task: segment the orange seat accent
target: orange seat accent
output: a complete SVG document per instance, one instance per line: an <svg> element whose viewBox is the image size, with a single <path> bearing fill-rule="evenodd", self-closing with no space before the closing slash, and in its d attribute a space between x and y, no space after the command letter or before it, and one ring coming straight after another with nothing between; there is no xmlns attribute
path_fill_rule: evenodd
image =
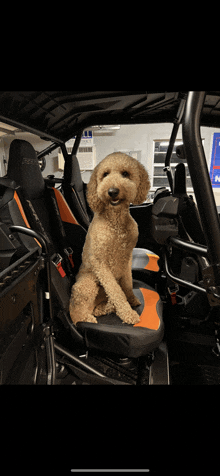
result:
<svg viewBox="0 0 220 476"><path fill-rule="evenodd" d="M18 206L20 212L25 223L26 227L30 228L30 226L28 222L21 203L17 193L15 190L14 194L14 198Z"/></svg>
<svg viewBox="0 0 220 476"><path fill-rule="evenodd" d="M16 191L14 193L14 198L16 202L22 217L27 228L30 228L30 226L27 219L23 208L18 195ZM41 244L39 242L35 237L34 239L41 248L42 248Z"/></svg>
<svg viewBox="0 0 220 476"><path fill-rule="evenodd" d="M60 214L61 220L64 222L70 223L78 225L78 223L74 216L65 199L61 193L60 192L60 191L55 188L53 188L56 198Z"/></svg>
<svg viewBox="0 0 220 476"><path fill-rule="evenodd" d="M144 269L146 269L152 271L158 272L159 270L158 262L159 258L159 256L154 254L147 254L149 261L147 265L146 265Z"/></svg>
<svg viewBox="0 0 220 476"><path fill-rule="evenodd" d="M158 329L160 325L160 320L156 310L156 305L160 298L157 292L147 289L143 288L139 288L142 293L144 298L144 308L142 313L140 317L140 322L134 325L133 327L145 327L149 329L158 330Z"/></svg>

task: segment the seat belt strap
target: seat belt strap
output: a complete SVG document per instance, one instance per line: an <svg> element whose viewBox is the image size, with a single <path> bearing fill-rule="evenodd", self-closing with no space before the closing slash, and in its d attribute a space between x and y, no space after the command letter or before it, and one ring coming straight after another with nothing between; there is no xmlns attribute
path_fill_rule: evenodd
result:
<svg viewBox="0 0 220 476"><path fill-rule="evenodd" d="M63 260L60 254L57 253L56 255L52 257L52 262L55 266L57 270L63 279L66 275L66 274L62 266L62 260Z"/></svg>
<svg viewBox="0 0 220 476"><path fill-rule="evenodd" d="M70 269L69 268L70 274L73 267L74 268L73 256L73 252L72 248L68 247L66 234L65 231L62 220L61 219L59 208L57 202L55 193L53 188L49 186L47 186L47 190L53 207L56 213L57 222L58 226L57 229L59 230L60 236L60 240L62 244L63 250L67 257L67 264L69 265Z"/></svg>
<svg viewBox="0 0 220 476"><path fill-rule="evenodd" d="M67 256L70 263L72 267L73 268L74 268L73 255L73 251L71 247L67 247L69 248L64 248L64 251Z"/></svg>

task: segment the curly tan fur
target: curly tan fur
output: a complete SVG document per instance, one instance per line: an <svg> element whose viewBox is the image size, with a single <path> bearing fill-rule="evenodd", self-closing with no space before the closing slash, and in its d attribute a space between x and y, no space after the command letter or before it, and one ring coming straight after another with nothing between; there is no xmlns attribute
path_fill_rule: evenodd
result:
<svg viewBox="0 0 220 476"><path fill-rule="evenodd" d="M139 322L140 318L136 311L130 307L141 304L133 293L131 268L132 258L132 251L136 244L138 237L138 226L129 213L129 203L142 204L146 199L150 186L149 176L143 165L136 160L125 154L118 152L109 155L95 167L88 185L87 196L89 205L94 212L94 217L90 225L83 250L81 266L74 285L72 289L69 309L71 318L75 324L80 321L97 323L96 317L115 311L122 321L131 324ZM117 197L113 199L109 194L111 187L119 190Z"/></svg>

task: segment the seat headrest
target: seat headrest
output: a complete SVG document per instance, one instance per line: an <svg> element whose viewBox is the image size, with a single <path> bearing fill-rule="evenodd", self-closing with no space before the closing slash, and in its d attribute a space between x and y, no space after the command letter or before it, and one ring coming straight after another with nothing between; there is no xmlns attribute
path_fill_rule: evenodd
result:
<svg viewBox="0 0 220 476"><path fill-rule="evenodd" d="M12 180L14 180L17 184L21 186L24 191L29 198L32 199L40 198L43 194L45 188L45 184L39 165L36 152L31 144L24 140L20 140L16 139L12 141L10 146L9 155L7 177Z"/></svg>

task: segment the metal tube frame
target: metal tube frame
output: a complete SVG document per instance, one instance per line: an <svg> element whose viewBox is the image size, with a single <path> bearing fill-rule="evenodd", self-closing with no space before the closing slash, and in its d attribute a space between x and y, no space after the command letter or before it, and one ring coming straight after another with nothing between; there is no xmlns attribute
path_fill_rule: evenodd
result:
<svg viewBox="0 0 220 476"><path fill-rule="evenodd" d="M53 313L51 297L51 277L50 264L48 252L48 247L46 241L42 235L29 228L21 226L13 226L15 225L9 227L12 232L22 233L37 239L43 248L42 256L44 257L46 267L47 283L47 289L45 293L46 322L42 322L42 327L44 338L46 350L47 360L47 385L56 385L56 362L54 345L53 324Z"/></svg>
<svg viewBox="0 0 220 476"><path fill-rule="evenodd" d="M173 128L168 147L165 160L165 166L163 170L167 173L167 175L171 191L172 195L174 191L173 175L171 170L170 163L171 157L176 139L177 135L184 111L185 103L186 102L185 98L182 98L177 112L176 118L174 119L174 123Z"/></svg>
<svg viewBox="0 0 220 476"><path fill-rule="evenodd" d="M194 290L198 292L205 293L206 295L206 289L192 283L184 280L172 274L168 266L168 261L169 259L165 251L164 256L164 258L165 270L168 277L174 282L184 287L187 287Z"/></svg>
<svg viewBox="0 0 220 476"><path fill-rule="evenodd" d="M170 237L169 240L169 244L180 249L182 249L189 252L194 253L197 255L202 256L208 257L208 252L207 247L205 247L199 244L188 242L185 241L175 237Z"/></svg>
<svg viewBox="0 0 220 476"><path fill-rule="evenodd" d="M208 170L207 164L200 133L200 119L203 106L205 100L206 92L204 91L189 91L185 111L183 123L183 139L191 178L197 202L199 212L205 237L207 243L209 256L211 265L218 265L220 262L220 225L216 206Z"/></svg>

